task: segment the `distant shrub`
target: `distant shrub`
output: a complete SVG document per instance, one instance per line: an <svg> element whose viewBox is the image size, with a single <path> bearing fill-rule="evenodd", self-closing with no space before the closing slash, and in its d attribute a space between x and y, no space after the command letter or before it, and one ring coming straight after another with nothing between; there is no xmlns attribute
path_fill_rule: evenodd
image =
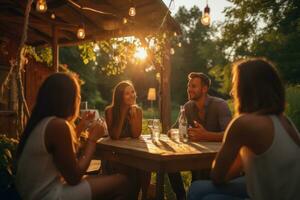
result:
<svg viewBox="0 0 300 200"><path fill-rule="evenodd" d="M13 157L16 151L17 146L18 142L17 140L10 138L9 139L6 135L0 134L0 186L1 190L5 189L12 183L13 179L13 173L14 175L13 168L14 170L13 163Z"/></svg>
<svg viewBox="0 0 300 200"><path fill-rule="evenodd" d="M287 87L286 92L286 101L287 99L286 112L287 116L289 116L299 130L300 130L300 85L296 85L298 86L291 86Z"/></svg>

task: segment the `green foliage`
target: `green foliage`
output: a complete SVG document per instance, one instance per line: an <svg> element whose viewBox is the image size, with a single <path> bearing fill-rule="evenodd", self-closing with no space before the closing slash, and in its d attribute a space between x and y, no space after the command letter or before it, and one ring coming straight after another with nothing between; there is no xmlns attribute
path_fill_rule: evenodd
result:
<svg viewBox="0 0 300 200"><path fill-rule="evenodd" d="M209 70L209 75L213 77L214 77L217 82L222 83L218 89L218 91L224 94L229 94L231 89L231 66L232 65L228 64L224 66L222 65L217 65L213 67Z"/></svg>
<svg viewBox="0 0 300 200"><path fill-rule="evenodd" d="M84 64L87 64L92 61L96 61L96 55L94 51L93 50L93 43L85 43L83 44L78 46L79 49L81 53L80 55Z"/></svg>
<svg viewBox="0 0 300 200"><path fill-rule="evenodd" d="M88 101L89 107L92 108L103 109L105 105L107 102L103 99L101 94L98 90L98 84L100 80L101 82L101 76L99 76L99 73L94 73L97 72L97 71L92 64L93 63L88 63L87 65L83 64L82 58L80 57L81 55L77 47L66 47L60 49L60 62L66 64L66 65L70 70L75 72L79 74L80 78L83 82L81 89L82 101Z"/></svg>
<svg viewBox="0 0 300 200"><path fill-rule="evenodd" d="M280 0L255 0L251 1L247 0L229 0L234 6L225 9L226 20L222 32L222 40L223 50L226 51L230 59L234 59L251 56L262 56L268 58L274 62L282 73L285 80L290 83L299 83L300 69L298 66L300 62L300 5L299 0L288 0L284 1Z"/></svg>
<svg viewBox="0 0 300 200"><path fill-rule="evenodd" d="M18 142L17 140L10 138L9 138L5 135L0 134L0 186L1 190L2 188L6 189L8 186L8 185L12 183L13 179L13 158L15 154Z"/></svg>
<svg viewBox="0 0 300 200"><path fill-rule="evenodd" d="M109 76L122 74L128 65L134 65L149 64L153 63L156 65L161 65L162 50L163 52L162 45L164 44L161 35L156 35L154 36L148 36L145 40L134 37L114 38L106 40L88 43L83 44L78 46L80 53L82 59L84 64L94 63L97 68L103 73ZM143 48L147 51L148 55L148 59L142 60L135 58L135 53L139 48ZM150 40L153 45L151 47Z"/></svg>
<svg viewBox="0 0 300 200"><path fill-rule="evenodd" d="M47 47L46 48L40 47L38 47L26 46L25 49L26 54L29 56L30 56L36 60L37 62L44 63L48 66L52 66L52 52L51 48Z"/></svg>
<svg viewBox="0 0 300 200"><path fill-rule="evenodd" d="M188 74L193 71L207 73L212 70L211 75L213 79L212 89L217 90L221 86L220 92L227 92L227 85L221 85L219 81L226 80L227 77L225 77L218 72L227 73L227 71L223 72L223 68L229 62L225 59L225 55L220 46L221 44L216 36L217 29L213 26L209 27L210 28L204 26L200 23L199 18L202 14L202 13L198 7L195 6L188 10L184 7L180 7L175 16L176 21L179 23L183 31L181 38L183 44L181 48L177 47L175 49L175 55L171 57L172 67L171 84L172 100L179 104L183 104L187 99L186 91L187 79Z"/></svg>
<svg viewBox="0 0 300 200"><path fill-rule="evenodd" d="M286 91L286 95L287 103L286 113L291 119L299 130L300 130L300 92L300 85L296 86L291 86L287 87Z"/></svg>

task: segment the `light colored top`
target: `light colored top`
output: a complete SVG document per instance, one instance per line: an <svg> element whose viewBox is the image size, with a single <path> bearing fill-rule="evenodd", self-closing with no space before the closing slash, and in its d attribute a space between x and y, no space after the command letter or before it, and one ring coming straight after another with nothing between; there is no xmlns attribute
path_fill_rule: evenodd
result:
<svg viewBox="0 0 300 200"><path fill-rule="evenodd" d="M270 116L272 120L274 128L274 137L271 146L264 153L257 155L244 146L241 150L241 153L246 176L247 188L250 198L254 200L293 200L300 199L300 148L289 135L281 124L277 116ZM297 130L292 122L291 121L292 126Z"/></svg>
<svg viewBox="0 0 300 200"><path fill-rule="evenodd" d="M53 162L52 155L48 153L45 145L45 141L44 136L46 127L50 120L55 117L47 117L40 122L33 130L31 134L28 139L23 151L18 162L17 174L16 175L16 186L19 193L24 200L31 199L57 199L60 191L62 187L62 183L60 180L60 174Z"/></svg>

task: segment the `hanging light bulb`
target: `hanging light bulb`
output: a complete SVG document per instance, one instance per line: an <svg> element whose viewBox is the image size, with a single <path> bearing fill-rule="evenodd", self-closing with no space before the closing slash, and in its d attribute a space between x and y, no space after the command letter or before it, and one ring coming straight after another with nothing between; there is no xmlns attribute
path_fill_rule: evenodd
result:
<svg viewBox="0 0 300 200"><path fill-rule="evenodd" d="M128 12L129 16L134 17L136 14L136 8L133 6L132 5L129 9L129 14Z"/></svg>
<svg viewBox="0 0 300 200"><path fill-rule="evenodd" d="M167 37L167 35L164 31L163 36L163 38L166 39Z"/></svg>
<svg viewBox="0 0 300 200"><path fill-rule="evenodd" d="M204 14L203 12L201 19L201 23L205 26L209 26L210 24L211 19L210 16L210 8L208 6L208 4L207 4L204 10Z"/></svg>
<svg viewBox="0 0 300 200"><path fill-rule="evenodd" d="M175 31L173 35L176 37L177 35L177 33Z"/></svg>
<svg viewBox="0 0 300 200"><path fill-rule="evenodd" d="M173 55L175 54L175 52L174 48L170 48L170 54Z"/></svg>
<svg viewBox="0 0 300 200"><path fill-rule="evenodd" d="M55 19L56 17L54 13L51 14L51 19Z"/></svg>
<svg viewBox="0 0 300 200"><path fill-rule="evenodd" d="M178 47L182 47L182 43L180 42L176 45L178 45Z"/></svg>
<svg viewBox="0 0 300 200"><path fill-rule="evenodd" d="M127 24L128 22L127 18L125 16L122 20L123 24Z"/></svg>
<svg viewBox="0 0 300 200"><path fill-rule="evenodd" d="M77 38L80 39L84 39L85 37L85 30L83 25L81 25L77 31Z"/></svg>
<svg viewBox="0 0 300 200"><path fill-rule="evenodd" d="M99 52L100 48L98 44L96 42L94 45L93 51L95 52Z"/></svg>
<svg viewBox="0 0 300 200"><path fill-rule="evenodd" d="M43 13L47 11L47 7L46 0L37 0L36 6L36 10L41 13Z"/></svg>

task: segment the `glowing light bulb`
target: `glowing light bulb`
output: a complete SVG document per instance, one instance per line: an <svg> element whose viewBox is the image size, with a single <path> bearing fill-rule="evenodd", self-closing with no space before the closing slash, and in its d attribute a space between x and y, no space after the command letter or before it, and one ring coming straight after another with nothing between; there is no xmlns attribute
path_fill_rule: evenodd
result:
<svg viewBox="0 0 300 200"><path fill-rule="evenodd" d="M41 13L43 13L47 11L47 7L46 0L38 0L36 4L36 10Z"/></svg>
<svg viewBox="0 0 300 200"><path fill-rule="evenodd" d="M54 13L51 14L51 19L55 19L56 17Z"/></svg>
<svg viewBox="0 0 300 200"><path fill-rule="evenodd" d="M98 44L96 42L94 45L93 51L95 52L99 52L100 48Z"/></svg>
<svg viewBox="0 0 300 200"><path fill-rule="evenodd" d="M175 54L175 52L174 48L170 48L170 54L173 55Z"/></svg>
<svg viewBox="0 0 300 200"><path fill-rule="evenodd" d="M177 33L175 31L173 35L176 37L177 35Z"/></svg>
<svg viewBox="0 0 300 200"><path fill-rule="evenodd" d="M207 5L204 10L204 13L201 18L201 23L205 26L209 26L210 24L211 19L210 16L210 8L207 6L209 5Z"/></svg>
<svg viewBox="0 0 300 200"><path fill-rule="evenodd" d="M85 29L82 27L80 27L77 31L77 38L80 39L84 39L85 37Z"/></svg>
<svg viewBox="0 0 300 200"><path fill-rule="evenodd" d="M128 15L129 13L129 16L134 17L136 15L136 11L135 7L131 6L133 7L130 7L129 11Z"/></svg>
<svg viewBox="0 0 300 200"><path fill-rule="evenodd" d="M123 24L127 24L128 22L127 18L124 17L122 20Z"/></svg>
<svg viewBox="0 0 300 200"><path fill-rule="evenodd" d="M182 43L180 41L178 44L178 47L182 47Z"/></svg>
<svg viewBox="0 0 300 200"><path fill-rule="evenodd" d="M167 35L164 31L163 36L163 38L166 39L167 37Z"/></svg>

